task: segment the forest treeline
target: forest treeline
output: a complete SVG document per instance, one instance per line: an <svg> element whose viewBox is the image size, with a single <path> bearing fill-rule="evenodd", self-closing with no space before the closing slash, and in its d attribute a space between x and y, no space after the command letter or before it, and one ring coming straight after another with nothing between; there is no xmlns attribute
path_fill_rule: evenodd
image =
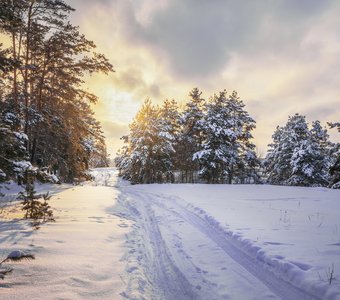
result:
<svg viewBox="0 0 340 300"><path fill-rule="evenodd" d="M76 177L82 176L89 166L107 166L106 147L100 123L95 119L90 105L97 102L97 97L82 88L84 75L100 72L107 73L113 71L113 67L102 53L95 53L95 44L79 32L79 28L69 23L69 15L74 9L61 0L0 0L0 34L2 43L0 43L0 181L12 178L20 178L25 170L33 165L38 166L42 177L47 176L48 171L58 174L62 181L71 181Z"/></svg>
<svg viewBox="0 0 340 300"><path fill-rule="evenodd" d="M272 184L310 186L330 186L334 188L340 188L340 145L329 140L327 129L322 127L319 121L313 122L310 128L304 116L297 114L289 118L285 126L277 127L265 158L258 157L253 139L252 132L256 125L255 120L246 112L244 104L235 91L228 95L226 90L214 95L207 100L202 97L202 93L198 88L194 88L190 93L184 110L180 111L177 102L173 100L165 100L162 106L153 105L149 99L146 100L130 125L130 133L122 138L125 145L118 151L115 163L120 172L120 175L134 183L191 182L222 183L254 183L267 182ZM340 123L329 123L330 128L336 127L340 132Z"/></svg>
<svg viewBox="0 0 340 300"><path fill-rule="evenodd" d="M79 28L69 23L69 15L74 9L61 0L0 0L0 120L0 182L13 178L21 179L25 171L35 165L40 180L71 181L76 177L82 177L90 166L104 166L108 164L105 143L100 123L95 119L91 106L99 99L82 87L85 75L101 72L108 73L113 71L113 67L103 54L95 53L95 44L79 32ZM252 134L257 122L247 113L243 102L234 91L230 95L224 90L205 100L198 88L191 90L185 109L179 110L176 100L167 100L159 107L146 100L130 126L130 133L122 138L126 144L120 151L115 161L121 175L135 183L172 182L242 183L266 181L275 184L312 186L316 185L340 187L340 154L339 144L330 142L327 130L317 121L308 126L305 117L298 114L289 117L286 125L276 129L266 157L262 159L258 157ZM340 127L339 123L330 123L329 127ZM49 175L58 173L59 179Z"/></svg>

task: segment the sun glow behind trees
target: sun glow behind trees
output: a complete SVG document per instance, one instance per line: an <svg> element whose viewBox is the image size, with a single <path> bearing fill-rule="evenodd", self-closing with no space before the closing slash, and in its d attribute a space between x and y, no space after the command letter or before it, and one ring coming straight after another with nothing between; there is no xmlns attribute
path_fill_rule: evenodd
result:
<svg viewBox="0 0 340 300"><path fill-rule="evenodd" d="M183 111L179 110L176 100L165 100L162 106L155 106L148 98L130 125L130 134L122 138L125 145L117 154L115 162L122 176L134 183L175 182L240 183L254 183L267 182L273 184L307 186L329 186L335 188L339 188L339 144L330 142L327 129L322 127L319 121L312 122L310 130L305 117L299 114L289 117L287 124L282 127L278 126L273 136L273 141L269 146L269 151L262 163L256 152L256 147L252 140L252 132L256 126L256 121L246 112L244 104L235 91L228 95L226 90L214 95L208 100L203 99L199 89L195 88L189 93L189 99ZM338 124L330 124L331 128Z"/></svg>
<svg viewBox="0 0 340 300"><path fill-rule="evenodd" d="M123 137L126 144L116 158L116 163L123 176L136 183L171 182L177 181L184 182L197 182L198 176L209 183L256 182L258 178L255 170L259 163L254 151L255 146L251 141L252 137L251 132L255 127L255 122L244 109L244 104L235 91L228 96L225 90L213 96L207 101L203 99L199 90L195 88L189 93L189 100L184 112L180 113L176 101L165 100L162 107L153 106L150 100L146 100L130 126L130 135ZM180 178L175 179L175 172L181 172Z"/></svg>

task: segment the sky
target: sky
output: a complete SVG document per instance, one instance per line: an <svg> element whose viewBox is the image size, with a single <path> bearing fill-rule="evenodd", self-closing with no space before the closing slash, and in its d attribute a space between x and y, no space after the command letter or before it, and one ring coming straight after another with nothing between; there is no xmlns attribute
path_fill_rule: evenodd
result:
<svg viewBox="0 0 340 300"><path fill-rule="evenodd" d="M188 93L196 86L203 92L203 97L207 99L214 94L225 89L231 93L235 89L245 104L245 108L258 124L253 136L259 154L264 155L276 126L285 124L289 116L298 113L305 115L309 123L318 119L325 125L327 121L340 121L340 1L316 0L181 0L65 0L77 10L71 14L71 22L80 26L80 31L96 43L98 52L104 53L114 66L116 72L109 75L96 75L86 78L86 87L101 99L94 108L97 118L102 122L109 153L113 156L122 144L120 137L128 133L128 125L148 96L156 105L166 99L176 99L183 107L188 99ZM333 129L329 131L332 141L340 141L338 133Z"/></svg>

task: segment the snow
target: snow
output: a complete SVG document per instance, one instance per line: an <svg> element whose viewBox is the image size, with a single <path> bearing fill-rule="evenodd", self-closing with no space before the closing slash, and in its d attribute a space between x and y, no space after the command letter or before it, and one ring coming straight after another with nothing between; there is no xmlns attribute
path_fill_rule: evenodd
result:
<svg viewBox="0 0 340 300"><path fill-rule="evenodd" d="M0 180L3 179L5 179L6 178L6 174L4 173L2 169L0 169ZM2 178L1 179L1 177L2 177Z"/></svg>
<svg viewBox="0 0 340 300"><path fill-rule="evenodd" d="M3 258L12 251L21 251L33 254L37 259L11 265L15 270L0 283L1 299L37 299L43 295L53 295L53 299L287 299L340 299L340 191L323 188L311 188L258 185L155 184L149 185L131 185L126 181L118 179L116 169L104 168L91 171L96 180L80 186L59 188L49 202L55 210L56 222L43 225L39 230L34 230L29 226L29 222L10 218L11 213L0 215L0 245ZM330 285L329 278L334 265L334 275Z"/></svg>
<svg viewBox="0 0 340 300"><path fill-rule="evenodd" d="M28 141L28 137L25 133L21 132L14 132L14 134L19 140Z"/></svg>
<svg viewBox="0 0 340 300"><path fill-rule="evenodd" d="M13 170L18 173L20 173L30 168L32 168L32 166L30 162L26 161L16 161L14 162L13 163L14 166Z"/></svg>
<svg viewBox="0 0 340 300"><path fill-rule="evenodd" d="M0 208L18 202L18 196L19 192L23 191L25 187L24 185L20 186L19 186L13 181L8 181L10 182L2 183L0 185L0 191L4 194L6 194L4 196L0 197ZM49 184L51 183L45 184L35 183L34 187L38 195L46 194L48 191L50 195L53 195L62 192L62 191L70 188L74 186L67 184Z"/></svg>
<svg viewBox="0 0 340 300"><path fill-rule="evenodd" d="M7 123L13 124L15 119L16 119L16 116L12 113L7 112L4 117L4 121Z"/></svg>
<svg viewBox="0 0 340 300"><path fill-rule="evenodd" d="M125 261L120 261L125 251L124 238L130 227L129 223L112 214L112 210L119 192L111 187L95 186L90 183L83 186L77 186L61 189L48 201L53 208L56 221L44 224L37 230L31 227L28 221L10 218L19 215L18 209L15 205L11 210L0 215L0 257L5 258L11 251L21 251L30 253L35 256L35 261L25 261L14 263L6 263L3 267L13 267L13 272L5 277L0 283L0 296L2 300L15 299L123 299L120 295L124 290L125 284L124 273Z"/></svg>
<svg viewBox="0 0 340 300"><path fill-rule="evenodd" d="M329 271L334 263L335 278L340 271L340 231L340 196L339 191L322 188L305 188L257 185L143 185L133 186L124 189L131 206L142 211L146 205L158 223L153 222L151 226L158 226L159 230L167 249L178 263L181 271L193 286L200 286L204 290L210 288L214 293L206 295L202 299L222 298L227 295L232 299L238 299L239 292L245 289L244 280L240 280L240 287L234 278L248 276L247 282L255 282L255 285L261 286L253 277L243 274L245 268L267 286L272 286L272 292L284 299L302 299L299 291L305 294L306 299L340 299L340 280L336 278L330 286L328 282ZM252 286L243 291L244 299L266 299L265 289ZM193 272L187 265L192 265L194 269L207 271L201 279L197 276L197 272ZM230 267L236 260L243 268ZM210 282L213 286L203 288L202 282ZM273 283L271 277L279 278L278 282Z"/></svg>

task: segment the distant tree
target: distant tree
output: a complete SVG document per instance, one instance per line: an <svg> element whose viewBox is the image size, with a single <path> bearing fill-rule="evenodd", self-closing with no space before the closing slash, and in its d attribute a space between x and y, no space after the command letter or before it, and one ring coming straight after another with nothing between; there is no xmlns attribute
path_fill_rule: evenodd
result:
<svg viewBox="0 0 340 300"><path fill-rule="evenodd" d="M194 88L189 94L189 101L187 102L180 121L181 125L181 129L179 134L177 146L175 146L176 152L176 162L175 160L176 169L183 171L182 178L183 181L193 181L193 172L200 170L198 160L194 160L194 154L200 150L202 146L203 132L202 121L204 118L204 111L205 99L202 98L202 92L198 88Z"/></svg>
<svg viewBox="0 0 340 300"><path fill-rule="evenodd" d="M340 122L329 122L326 124L328 124L330 128L337 128L338 132L340 132Z"/></svg>
<svg viewBox="0 0 340 300"><path fill-rule="evenodd" d="M182 182L193 181L193 172L199 172L200 176L209 183L238 182L255 181L257 176L255 171L258 161L254 150L255 146L251 141L252 137L251 132L255 127L255 122L244 109L244 104L234 91L228 98L226 91L214 96L207 104L201 96L201 92L197 89L193 89L190 94L190 100L181 116L176 101L165 100L161 108L153 106L150 100L146 100L130 126L130 135L123 137L125 145L117 154L115 164L123 177L130 180L134 183L170 182L174 180L174 170L182 171Z"/></svg>
<svg viewBox="0 0 340 300"><path fill-rule="evenodd" d="M148 98L138 113L130 126L130 135L126 140L128 144L127 148L116 162L123 171L128 172L128 177L135 183L150 183L163 181L163 175L169 174L172 169L172 162L171 158L174 151L172 143L174 142L173 129L171 123L170 113L168 104L162 109L154 106ZM168 117L165 115L169 113Z"/></svg>
<svg viewBox="0 0 340 300"><path fill-rule="evenodd" d="M159 134L160 142L164 147L164 154L161 159L163 162L160 167L166 170L164 174L167 182L174 182L174 172L176 161L176 150L179 146L180 117L180 115L177 102L174 100L170 100L166 99L163 103L162 107L160 109L159 122L160 130Z"/></svg>
<svg viewBox="0 0 340 300"><path fill-rule="evenodd" d="M329 171L330 179L330 187L333 188L340 189L340 143L336 143L331 145L330 154L331 159ZM331 129L332 128L337 128L338 132L340 132L340 122L336 122L338 123L328 123Z"/></svg>
<svg viewBox="0 0 340 300"><path fill-rule="evenodd" d="M244 109L243 101L239 99L235 90L228 98L225 90L214 96L206 106L206 114L202 122L203 136L202 148L194 154L194 159L198 161L201 167L200 175L210 183L222 183L224 182L231 183L235 180L248 176L249 170L256 162L255 145L251 143L251 130L255 128L255 122Z"/></svg>
<svg viewBox="0 0 340 300"><path fill-rule="evenodd" d="M290 171L290 154L282 150L282 144L284 132L283 128L277 126L276 130L272 136L273 141L268 145L269 149L264 161L263 162L264 170L268 177L268 181L273 184L279 184L284 182L289 177Z"/></svg>
<svg viewBox="0 0 340 300"><path fill-rule="evenodd" d="M91 140L86 143L90 143L90 147L88 147L89 157L89 167L93 168L104 167L109 167L110 163L109 155L107 151L106 145L104 140L95 141Z"/></svg>
<svg viewBox="0 0 340 300"><path fill-rule="evenodd" d="M327 130L322 128L319 121L313 122L311 130L309 130L305 117L296 113L294 116L288 118L288 121L284 127L277 127L273 137L273 143L269 145L269 150L264 162L265 172L267 173L269 182L275 184L282 184L306 186L319 185L327 185L328 181L327 171L330 163L328 158L329 152L329 144Z"/></svg>
<svg viewBox="0 0 340 300"><path fill-rule="evenodd" d="M230 120L232 120L232 129L235 133L236 137L236 142L231 152L238 152L238 158L236 162L229 167L229 184L234 179L242 183L247 179L258 180L258 175L256 172L256 167L260 164L255 150L256 146L252 141L253 138L252 133L256 126L255 120L249 116L248 112L244 108L245 106L242 100L238 96L237 92L235 91L228 97L227 106L230 113Z"/></svg>
<svg viewBox="0 0 340 300"><path fill-rule="evenodd" d="M115 165L119 171L119 175L123 177L124 179L129 180L131 179L131 175L132 171L131 172L132 167L132 163L130 158L131 150L129 142L129 136L127 135L121 138L122 141L123 139L124 145L122 148L118 150L116 156L114 160Z"/></svg>

